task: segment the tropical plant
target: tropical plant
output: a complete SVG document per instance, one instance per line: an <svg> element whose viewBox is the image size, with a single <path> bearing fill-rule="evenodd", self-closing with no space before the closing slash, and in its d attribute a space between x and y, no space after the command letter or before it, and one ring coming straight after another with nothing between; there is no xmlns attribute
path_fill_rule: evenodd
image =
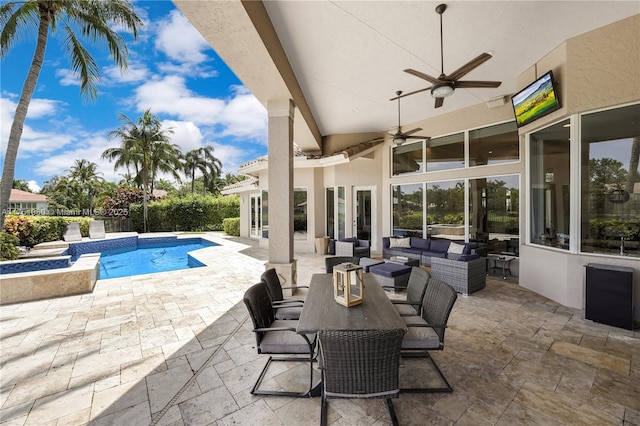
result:
<svg viewBox="0 0 640 426"><path fill-rule="evenodd" d="M182 159L183 163L183 170L186 176L191 178L191 193L193 194L195 190L195 175L198 170L202 174L204 182L203 189L203 195L206 195L207 182L212 181L221 174L222 165L219 159L216 158L213 153L214 149L213 146L206 146L192 150L183 155Z"/></svg>
<svg viewBox="0 0 640 426"><path fill-rule="evenodd" d="M97 85L100 78L100 69L86 48L84 42L106 41L112 58L121 70L126 70L128 51L124 40L113 28L124 28L136 38L138 27L142 26L142 22L135 12L132 4L126 0L23 0L3 2L0 6L0 57L4 58L20 37L37 33L35 51L19 98L11 127L4 161L0 194L0 207L3 220L5 208L9 203L11 188L15 173L15 164L26 116L44 60L49 34L55 34L60 27L64 33L63 44L71 60L71 67L80 80L80 94L89 99L96 99L98 92Z"/></svg>
<svg viewBox="0 0 640 426"><path fill-rule="evenodd" d="M102 177L100 172L97 172L97 164L96 164L85 159L75 160L74 164L69 171L69 179L77 184L82 194L83 198L82 203L79 207L88 207L89 211L93 210L93 199L100 194L103 189L104 178Z"/></svg>
<svg viewBox="0 0 640 426"><path fill-rule="evenodd" d="M16 247L19 243L19 239L12 234L2 232L4 233L0 233L0 261L7 260L14 260L18 258L19 252L18 248Z"/></svg>
<svg viewBox="0 0 640 426"><path fill-rule="evenodd" d="M133 121L124 114L120 114L119 120L123 123L121 127L109 133L110 137L120 139L121 146L117 149L110 148L104 151L101 157L116 162L114 170L124 163L120 161L124 156L131 157L139 166L143 192L143 231L147 233L148 205L149 191L151 178L155 176L157 171L168 172L177 174L179 151L176 145L170 143L169 134L173 133L173 129L163 129L158 118L151 113L150 109L147 109L142 116Z"/></svg>

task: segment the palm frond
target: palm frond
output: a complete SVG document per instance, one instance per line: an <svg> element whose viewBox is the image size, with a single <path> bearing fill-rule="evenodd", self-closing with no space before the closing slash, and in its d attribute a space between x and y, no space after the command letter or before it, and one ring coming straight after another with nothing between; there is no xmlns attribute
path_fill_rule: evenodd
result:
<svg viewBox="0 0 640 426"><path fill-rule="evenodd" d="M25 36L30 32L37 33L39 18L39 12L36 4L32 2L10 2L0 5L0 26L2 29L0 32L0 57L4 57L18 39Z"/></svg>

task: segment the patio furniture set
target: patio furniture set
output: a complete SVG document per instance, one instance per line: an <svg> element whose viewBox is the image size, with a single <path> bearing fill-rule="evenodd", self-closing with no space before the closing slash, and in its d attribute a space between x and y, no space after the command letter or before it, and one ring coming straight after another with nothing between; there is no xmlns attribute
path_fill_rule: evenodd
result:
<svg viewBox="0 0 640 426"><path fill-rule="evenodd" d="M262 276L261 282L254 285L244 294L244 301L253 322L258 353L270 355L252 390L251 394L302 397L321 396L321 424L327 424L327 398L385 398L393 424L398 424L392 400L402 392L452 392L452 388L428 352L444 349L444 334L449 315L457 297L455 290L447 284L431 277L427 271L413 266L408 282L406 299L391 301L373 273L364 274L365 297L360 304L348 308L334 301L332 274L313 274L305 300L280 298L282 291L273 287L280 282L274 270L267 270ZM275 390L260 389L271 362L309 362L309 385L303 391L279 389ZM399 374L401 357L418 356L428 358L445 385L440 387L401 388ZM321 380L314 385L314 362L321 369ZM302 308L284 316L283 306Z"/></svg>

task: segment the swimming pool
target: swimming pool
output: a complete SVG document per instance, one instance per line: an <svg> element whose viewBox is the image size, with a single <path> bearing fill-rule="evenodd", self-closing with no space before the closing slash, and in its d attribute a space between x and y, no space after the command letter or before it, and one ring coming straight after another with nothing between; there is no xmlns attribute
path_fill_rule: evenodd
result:
<svg viewBox="0 0 640 426"><path fill-rule="evenodd" d="M100 279L105 279L169 271L205 266L204 264L188 254L192 251L216 245L217 244L198 238L194 238L144 244L133 247L102 251L100 258Z"/></svg>

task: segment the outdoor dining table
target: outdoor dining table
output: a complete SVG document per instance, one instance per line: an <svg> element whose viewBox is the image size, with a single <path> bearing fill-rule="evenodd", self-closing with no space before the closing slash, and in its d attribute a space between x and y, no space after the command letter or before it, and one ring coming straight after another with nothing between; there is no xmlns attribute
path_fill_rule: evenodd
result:
<svg viewBox="0 0 640 426"><path fill-rule="evenodd" d="M300 334L311 334L323 330L383 330L402 329L407 330L407 326L400 316L385 292L378 283L374 274L364 273L363 298L362 303L348 308L334 301L333 288L333 274L314 274L311 280L308 293L305 299L304 307L299 319L296 331Z"/></svg>
<svg viewBox="0 0 640 426"><path fill-rule="evenodd" d="M312 334L322 330L392 330L399 329L408 330L406 325L373 274L365 273L363 287L363 299L360 304L349 307L343 306L334 300L332 274L313 274L302 312L299 319L296 331L299 334ZM322 383L318 383L310 392L310 396L320 396Z"/></svg>

